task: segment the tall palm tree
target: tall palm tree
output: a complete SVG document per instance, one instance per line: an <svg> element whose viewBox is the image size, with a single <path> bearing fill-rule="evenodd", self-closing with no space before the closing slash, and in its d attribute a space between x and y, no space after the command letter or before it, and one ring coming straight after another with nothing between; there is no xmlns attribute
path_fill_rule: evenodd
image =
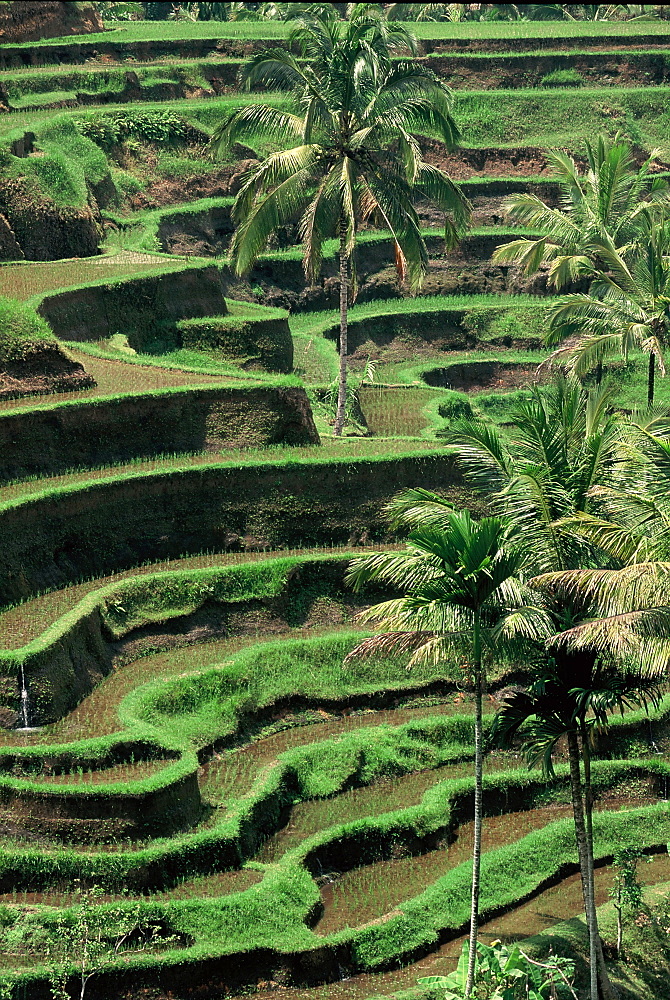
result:
<svg viewBox="0 0 670 1000"><path fill-rule="evenodd" d="M590 992L591 1000L613 996L600 938L595 900L594 872L593 799L591 779L591 750L594 734L603 732L613 711L658 704L667 660L667 643L655 641L655 633L668 629L670 611L654 608L633 608L630 591L622 601L599 603L586 600L576 608L573 577L570 573L552 574L529 581L545 593L534 619L535 634L529 645L529 628L522 629L527 658L535 662L534 677L527 689L510 691L494 721L493 738L502 746L509 747L521 732L529 767L541 763L545 774L553 775L553 755L561 738L567 740L572 807L589 942ZM511 617L500 629L509 638L518 630L518 622ZM615 573L607 571L600 576L611 583Z"/></svg>
<svg viewBox="0 0 670 1000"><path fill-rule="evenodd" d="M577 279L591 279L608 266L608 261L599 256L599 241L618 248L627 247L636 236L639 213L648 205L668 202L668 181L652 174L651 166L657 154L655 149L641 166L637 166L630 143L618 138L612 142L602 134L594 144L586 143L586 165L583 171L574 159L561 151L549 151L546 155L552 170L551 179L559 185L560 207L552 208L531 192L510 195L504 202L505 211L517 224L542 231L542 237L516 239L496 248L492 258L499 262L519 265L525 274L531 275L547 264L549 284L559 290Z"/></svg>
<svg viewBox="0 0 670 1000"><path fill-rule="evenodd" d="M384 553L353 560L347 579L357 590L369 581L383 582L405 592L404 597L379 604L360 615L360 621L374 622L382 632L361 642L347 657L411 652L409 666L418 662L444 663L457 647L469 649L475 692L475 778L473 863L469 961L465 997L470 998L473 989L477 949L481 850L483 750L482 741L482 701L485 679L483 651L490 641L490 615L506 603L517 603L520 595L514 583L525 558L515 531L500 517L487 517L476 523L467 510L455 513L442 497L419 489L400 494L388 507L395 524L413 526L405 553ZM424 509L420 528L412 513L417 505L430 504L431 517Z"/></svg>
<svg viewBox="0 0 670 1000"><path fill-rule="evenodd" d="M246 272L279 225L299 218L305 274L313 282L320 268L324 240L334 236L339 239L340 315L340 384L334 434L342 434L345 417L347 364L347 316L354 250L359 227L370 220L392 233L399 276L413 292L419 288L429 262L414 201L426 197L445 212L445 240L450 247L464 231L469 219L469 204L446 174L423 161L416 135L436 135L451 149L460 137L451 113L452 99L449 89L425 66L405 60L391 60L392 53L404 49L415 50L416 41L401 24L386 21L376 5L356 4L346 23L307 15L297 21L287 50L275 48L251 57L242 68L241 81L247 87L258 84L292 93L298 102L300 114L281 112L267 105L251 105L234 112L214 133L213 148L219 153L239 139L254 146L267 138L285 148L268 156L250 171L232 210L238 226L231 247L232 264L239 275ZM291 54L291 44L299 46L302 60Z"/></svg>
<svg viewBox="0 0 670 1000"><path fill-rule="evenodd" d="M655 390L655 371L657 362L661 373L665 374L664 352L670 336L670 219L651 208L646 208L637 215L638 232L632 244L625 248L617 248L608 237L592 238L587 247L599 260L598 268L589 268L592 279L589 294L563 296L551 311L548 345L556 344L577 330L581 335L578 340L556 350L552 356L555 361L566 361L574 374L580 375L613 354L619 353L627 357L632 350L639 349L648 355L647 404L653 405Z"/></svg>

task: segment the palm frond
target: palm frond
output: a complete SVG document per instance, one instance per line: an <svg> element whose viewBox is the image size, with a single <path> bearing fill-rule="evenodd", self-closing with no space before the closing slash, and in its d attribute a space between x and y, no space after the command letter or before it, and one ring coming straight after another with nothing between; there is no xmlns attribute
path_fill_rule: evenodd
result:
<svg viewBox="0 0 670 1000"><path fill-rule="evenodd" d="M296 115L280 111L267 105L249 105L233 112L217 126L213 132L210 145L215 155L224 155L235 142L242 141L253 146L261 140L268 138L283 144L301 138L304 126L304 120Z"/></svg>

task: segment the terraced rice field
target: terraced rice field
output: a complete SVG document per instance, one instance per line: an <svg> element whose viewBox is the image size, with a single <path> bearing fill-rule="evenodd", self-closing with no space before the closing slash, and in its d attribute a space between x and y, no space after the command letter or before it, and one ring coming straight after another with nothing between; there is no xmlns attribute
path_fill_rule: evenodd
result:
<svg viewBox="0 0 670 1000"><path fill-rule="evenodd" d="M435 237L437 218L422 214L431 260L423 296L402 297L384 238L368 233L359 250L359 302L350 310L350 364L356 379L374 362L350 436L334 439L327 392L338 371L334 247L326 247L323 279L306 290L298 248L276 246L244 279L233 275L221 256L233 232L229 208L249 151L216 164L208 160L207 140L232 107L259 97L235 92L235 71L249 50L286 39L285 24L137 22L97 35L0 46L9 111L0 117L0 138L15 178L26 170L58 219L84 218L95 196L100 253L80 258L13 260L0 266L0 294L22 301L54 298L63 322L109 318L107 334L67 342L68 356L95 379L96 388L0 401L0 540L0 974L21 1000L44 994L53 921L90 903L161 929L168 943L146 951L137 940L113 962L104 987L115 1000L252 994L260 1000L359 1000L414 988L417 978L454 968L468 921L472 839L473 701L468 665L458 660L407 670L404 660L342 661L364 634L357 613L390 593L352 590L345 577L351 557L404 546L385 519L384 506L400 487L440 489L459 506L480 504L455 468L442 438L455 414L483 416L513 434L509 413L535 380L546 324L547 289L490 262L493 247L515 236L502 206L505 195L525 190L556 201L545 152L555 146L583 156L583 138L620 132L644 151L656 148L659 175L670 167L665 54L670 25L660 22L621 24L417 24L421 56L453 84L464 149L447 155L427 144L428 159L450 171L473 202L473 233L449 254ZM512 752L489 752L485 764L482 941L524 939L578 914L582 906L565 760L546 780ZM650 718L632 714L617 723L594 768L598 905L605 903L614 876L608 861L620 843L638 843L655 858L642 872L647 884L669 883L667 696ZM192 263L216 264L219 299L234 331L212 324L189 347L166 325L145 320L142 278L156 276L180 322L215 320L210 288L171 294L176 278ZM620 408L633 408L644 393L643 361L610 365ZM504 687L523 679L523 663L492 666L485 711L488 726ZM130 116L140 131L96 144L94 130ZM49 156L74 164L68 186L39 169ZM541 82L553 66L577 72L574 90ZM279 368L266 351L281 339L292 358ZM285 108L284 95L265 94L264 101ZM86 300L93 284L114 287Z"/></svg>

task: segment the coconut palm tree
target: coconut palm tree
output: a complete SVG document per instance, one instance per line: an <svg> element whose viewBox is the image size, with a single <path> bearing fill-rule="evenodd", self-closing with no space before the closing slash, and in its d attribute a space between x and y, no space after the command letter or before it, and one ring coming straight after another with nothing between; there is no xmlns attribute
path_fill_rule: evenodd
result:
<svg viewBox="0 0 670 1000"><path fill-rule="evenodd" d="M590 490L603 481L620 457L624 423L624 418L611 412L612 391L603 385L589 392L573 379L558 378L551 387L533 387L531 399L521 403L509 416L515 428L513 435L505 435L495 426L481 421L460 421L454 425L447 440L456 450L455 458L468 481L485 495L495 514L506 517L523 530L534 572L538 572L591 564L595 557L587 541L558 530L555 522L579 512L591 512L595 507ZM417 509L414 516L419 519L422 513Z"/></svg>
<svg viewBox="0 0 670 1000"><path fill-rule="evenodd" d="M652 208L644 208L637 216L637 233L629 247L618 248L607 236L593 236L585 247L587 253L597 259L598 264L581 268L592 278L589 294L563 296L551 311L547 341L550 346L579 331L578 339L556 350L552 356L553 362L567 362L572 373L580 375L613 354L627 355L636 348L648 355L647 403L650 407L654 401L656 364L665 375L664 353L670 336L670 219Z"/></svg>
<svg viewBox="0 0 670 1000"><path fill-rule="evenodd" d="M596 911L594 881L593 799L591 780L591 751L594 735L606 730L611 713L660 703L660 685L666 673L668 644L654 640L657 633L665 631L670 623L670 609L641 607L633 611L630 592L619 602L606 601L606 608L594 601L576 602L571 574L548 574L529 582L545 593L539 601L542 613L534 615L535 634L525 660L535 663L532 682L526 689L510 691L494 720L492 737L500 746L509 747L520 734L530 767L540 763L546 776L553 775L553 755L561 738L567 740L572 807L589 942L590 990L591 1000L613 996L603 954ZM519 628L512 617L501 625L509 640ZM528 628L523 629L524 645L529 646ZM611 583L616 571L605 571Z"/></svg>
<svg viewBox="0 0 670 1000"><path fill-rule="evenodd" d="M600 241L618 248L627 247L638 235L638 214L650 204L668 204L668 182L654 175L650 170L658 151L653 150L646 162L638 167L629 143L617 137L613 142L602 134L594 144L586 143L586 165L583 171L574 159L561 151L549 151L546 155L552 170L551 180L559 184L560 206L553 209L531 192L510 195L504 202L505 211L517 224L541 231L541 237L513 240L496 248L492 258L497 262L519 265L525 274L531 275L547 264L549 284L559 290L575 280L590 280L608 267L608 260L600 257L598 250Z"/></svg>
<svg viewBox="0 0 670 1000"><path fill-rule="evenodd" d="M475 688L475 775L473 863L469 961L465 997L472 996L477 950L480 880L483 754L482 735L482 701L485 679L483 652L490 643L490 617L499 614L504 603L515 604L521 599L515 581L525 559L517 534L502 517L487 517L475 522L466 509L455 513L442 497L419 489L400 494L387 508L395 524L413 527L408 539L406 552L377 554L353 560L346 579L357 589L371 581L389 584L405 593L404 597L376 605L359 616L362 622L374 622L380 633L362 641L346 658L410 652L409 666L418 662L445 663L456 648L468 648ZM430 504L431 518L424 509L420 528L411 514L417 505Z"/></svg>
<svg viewBox="0 0 670 1000"><path fill-rule="evenodd" d="M286 50L275 48L252 57L244 65L240 81L247 87L258 84L292 93L298 102L300 114L279 111L265 104L248 106L232 113L213 134L213 149L220 153L237 140L256 146L268 138L283 149L268 156L250 171L232 210L238 226L230 249L235 272L243 274L266 245L271 234L281 225L299 218L305 274L312 282L319 272L324 241L332 236L339 239L340 315L340 387L334 434L342 434L345 417L347 364L347 323L353 261L358 229L368 220L392 232L399 276L413 292L419 288L429 261L414 201L426 197L445 212L445 240L452 246L468 225L469 204L446 174L423 161L416 135L436 135L450 148L460 139L452 114L451 92L428 68L414 62L390 59L393 52L415 48L415 40L402 25L386 21L375 5L356 4L346 23L306 15L297 22ZM293 43L299 47L302 60L289 51Z"/></svg>

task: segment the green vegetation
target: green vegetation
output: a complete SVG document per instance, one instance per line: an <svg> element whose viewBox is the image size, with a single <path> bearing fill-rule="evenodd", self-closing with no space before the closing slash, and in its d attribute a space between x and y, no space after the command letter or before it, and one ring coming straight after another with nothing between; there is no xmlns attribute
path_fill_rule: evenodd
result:
<svg viewBox="0 0 670 1000"><path fill-rule="evenodd" d="M542 86L551 87L579 87L584 84L584 80L581 74L575 69L567 69L565 70L555 70L543 76L540 81Z"/></svg>
<svg viewBox="0 0 670 1000"><path fill-rule="evenodd" d="M640 22L609 22L605 24L586 21L480 22L408 22L407 26L421 39L438 40L460 39L507 40L542 38L556 39L593 38L633 39L667 35L670 31L667 24L659 20ZM195 38L267 39L286 38L291 28L290 22L265 20L261 22L229 21L180 22L159 21L113 22L113 44ZM46 47L73 43L71 36L28 43L24 45ZM93 46L110 41L109 35L92 34L86 37L86 41Z"/></svg>
<svg viewBox="0 0 670 1000"><path fill-rule="evenodd" d="M30 354L43 348L46 343L57 347L57 342L47 322L29 305L24 305L5 296L0 296L0 361L7 363L25 360Z"/></svg>
<svg viewBox="0 0 670 1000"><path fill-rule="evenodd" d="M215 163L207 149L213 134L256 113L287 126L306 110L285 93L235 91L237 69L250 54L263 73L265 39L284 69L311 81L286 44L290 23L261 22L108 21L106 33L0 47L7 111L1 123L0 244L3 256L28 259L0 267L0 361L30 345L55 344L48 322L99 385L83 394L0 403L0 603L0 978L14 1000L70 990L125 989L157 998L222 988L262 983L315 982L315 995L338 991L335 975L375 974L359 994L413 987L406 1000L437 1000L434 984L416 988L415 957L466 931L472 905L469 841L474 789L495 847L481 852L481 919L514 908L533 930L541 925L518 904L594 860L619 859L624 964L607 961L613 982L624 982L637 1000L657 1000L667 987L648 967L667 968L667 912L640 904L626 849L654 851L668 842L668 695L639 686L634 655L666 625L667 451L665 416L623 418L644 399L650 337L592 373L560 413L537 368L555 303L540 277L488 259L492 246L512 240L536 258L563 225L549 147L567 151L572 198L583 181L582 138L610 137L591 152L594 191L572 200L575 215L614 206L598 220L626 266L641 274L638 208L661 190L670 131L667 109L667 22L415 22L424 67L457 85L452 112L466 147L443 158L432 118L420 155L455 176L474 205L475 226L450 256L435 213L420 205L413 236L426 247L427 290L451 292L411 298L393 282L393 238L374 217L357 236L359 300L347 310L353 420L338 441L324 396L338 374L337 278L338 232L321 227L322 284L304 290L298 233L288 215L245 283L210 254L227 245L233 200L247 209L242 163L257 158L263 172L291 142L259 132ZM346 659L354 647L385 642L362 631L361 609L400 596L396 586L354 593L344 579L351 559L378 542L372 565L401 566L406 523L389 527L385 510L394 493L414 487L414 509L434 490L443 515L448 503L517 523L525 557L522 606L514 586L505 589L505 618L481 661L468 643L439 657ZM527 773L518 752L487 750L511 712L523 744L547 759L560 729L571 745L550 773ZM592 940L557 929L584 993L587 954L593 968L595 881L586 894ZM512 945L486 951L485 974L501 979L503 962L524 963ZM605 551L610 589L605 599L592 580L564 575L600 565ZM581 220L564 257L594 250L594 231ZM662 565L632 591L632 552ZM577 645L581 629L599 631L601 665ZM609 957L618 937L614 916L605 914L599 929ZM477 706L472 675L486 667L492 693ZM570 805L581 795L584 832L578 850ZM505 195L528 207L535 191L535 213L506 217ZM648 320L661 319L667 290L658 285ZM476 729L488 747L475 783ZM655 277L668 255L657 225ZM548 937L521 950L543 962ZM662 150L646 175L638 163L655 146ZM621 181L609 200L601 197L608 173ZM659 379L656 403L667 406L670 389ZM405 628L436 631L422 614ZM528 580L539 571L563 573L548 583ZM87 934L93 944L90 960L79 963ZM604 732L613 705L625 712ZM625 670L612 666L626 642ZM591 486L609 489L606 508ZM456 622L468 638L467 611ZM629 163L616 151L635 146Z"/></svg>

